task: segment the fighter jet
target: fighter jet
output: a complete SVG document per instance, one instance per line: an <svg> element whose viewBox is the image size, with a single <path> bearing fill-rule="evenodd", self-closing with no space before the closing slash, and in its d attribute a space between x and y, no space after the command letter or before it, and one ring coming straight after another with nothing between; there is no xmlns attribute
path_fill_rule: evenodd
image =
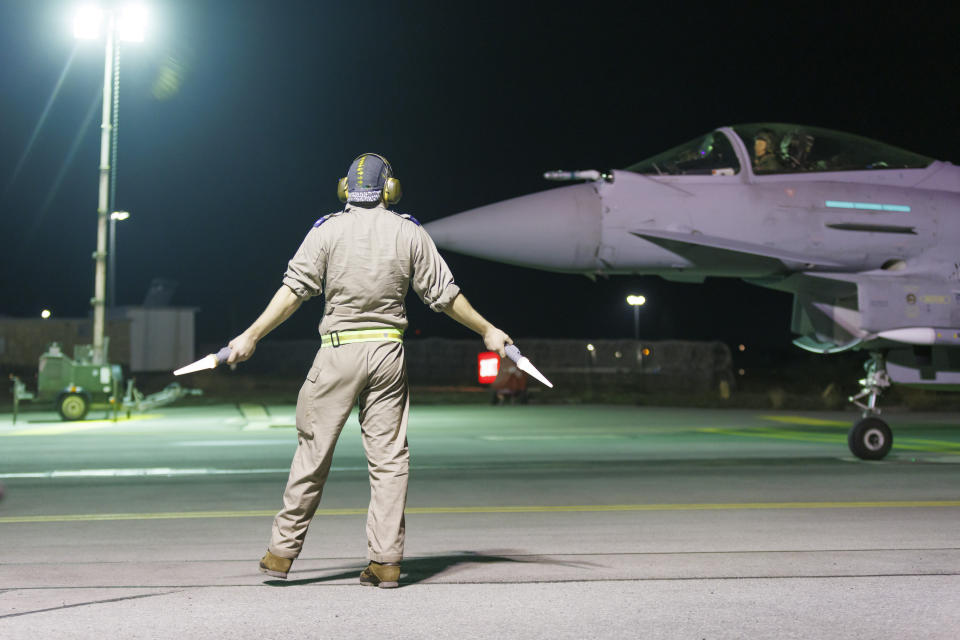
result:
<svg viewBox="0 0 960 640"><path fill-rule="evenodd" d="M543 270L590 275L654 274L670 280L701 283L706 276L736 278L794 295L792 326L798 348L825 354L858 349L870 354L860 392L849 399L864 412L847 437L852 453L864 459L882 459L892 447L892 430L878 415L877 398L892 382L960 390L960 167L858 136L810 126L760 123L723 127L621 170L548 171L544 178L575 183L473 209L425 225L439 247L473 256Z"/></svg>

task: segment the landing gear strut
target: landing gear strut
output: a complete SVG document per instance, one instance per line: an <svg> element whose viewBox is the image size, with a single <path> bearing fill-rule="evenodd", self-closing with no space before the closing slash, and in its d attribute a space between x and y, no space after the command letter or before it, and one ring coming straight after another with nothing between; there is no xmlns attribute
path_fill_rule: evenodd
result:
<svg viewBox="0 0 960 640"><path fill-rule="evenodd" d="M884 354L878 351L870 352L870 359L864 365L866 376L860 380L861 391L848 399L862 410L862 419L855 423L848 434L848 444L852 453L859 458L869 460L878 460L884 458L889 452L893 443L892 431L886 423L878 417L880 411L876 405L880 394L892 384L887 373Z"/></svg>

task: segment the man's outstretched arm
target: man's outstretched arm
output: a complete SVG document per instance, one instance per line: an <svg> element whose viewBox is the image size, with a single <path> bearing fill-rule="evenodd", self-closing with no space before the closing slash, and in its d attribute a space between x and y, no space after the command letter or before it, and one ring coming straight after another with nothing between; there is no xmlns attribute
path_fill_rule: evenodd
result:
<svg viewBox="0 0 960 640"><path fill-rule="evenodd" d="M505 357L505 345L514 343L510 336L490 323L474 309L464 295L461 292L443 312L459 323L481 335L487 348L498 353L501 357Z"/></svg>
<svg viewBox="0 0 960 640"><path fill-rule="evenodd" d="M287 285L281 285L263 312L252 325L241 334L229 342L229 346L232 352L227 362L231 364L245 361L253 355L257 342L278 326L298 309L302 301Z"/></svg>

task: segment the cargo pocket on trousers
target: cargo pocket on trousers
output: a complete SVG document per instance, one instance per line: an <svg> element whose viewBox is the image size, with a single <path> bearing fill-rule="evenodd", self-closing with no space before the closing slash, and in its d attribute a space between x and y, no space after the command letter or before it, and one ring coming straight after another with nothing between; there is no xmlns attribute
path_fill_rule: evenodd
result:
<svg viewBox="0 0 960 640"><path fill-rule="evenodd" d="M303 437L311 440L313 436L313 415L314 411L313 402L313 393L312 388L319 376L319 367L313 366L308 372L305 382L302 387L298 398L296 426L299 434Z"/></svg>

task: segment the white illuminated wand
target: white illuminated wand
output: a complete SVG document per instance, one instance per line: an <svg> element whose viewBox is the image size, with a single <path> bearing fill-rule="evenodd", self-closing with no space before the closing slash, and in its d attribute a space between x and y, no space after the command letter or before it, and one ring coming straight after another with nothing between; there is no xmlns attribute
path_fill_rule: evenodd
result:
<svg viewBox="0 0 960 640"><path fill-rule="evenodd" d="M544 376L536 368L527 357L523 356L519 350L515 345L506 345L505 350L507 357L514 361L519 369L527 373L548 387L553 389L553 384Z"/></svg>
<svg viewBox="0 0 960 640"><path fill-rule="evenodd" d="M210 354L193 363L178 369L173 372L175 376L178 376L203 370L214 369L220 364L225 363L231 354L231 347L224 347L215 354Z"/></svg>
<svg viewBox="0 0 960 640"><path fill-rule="evenodd" d="M193 363L178 369L172 373L177 376L215 368L219 365L225 363L231 354L231 347L224 347L215 354L210 354ZM527 373L548 387L553 389L553 384L537 370L527 357L523 356L515 345L506 345L505 350L507 357L514 361L519 369Z"/></svg>

